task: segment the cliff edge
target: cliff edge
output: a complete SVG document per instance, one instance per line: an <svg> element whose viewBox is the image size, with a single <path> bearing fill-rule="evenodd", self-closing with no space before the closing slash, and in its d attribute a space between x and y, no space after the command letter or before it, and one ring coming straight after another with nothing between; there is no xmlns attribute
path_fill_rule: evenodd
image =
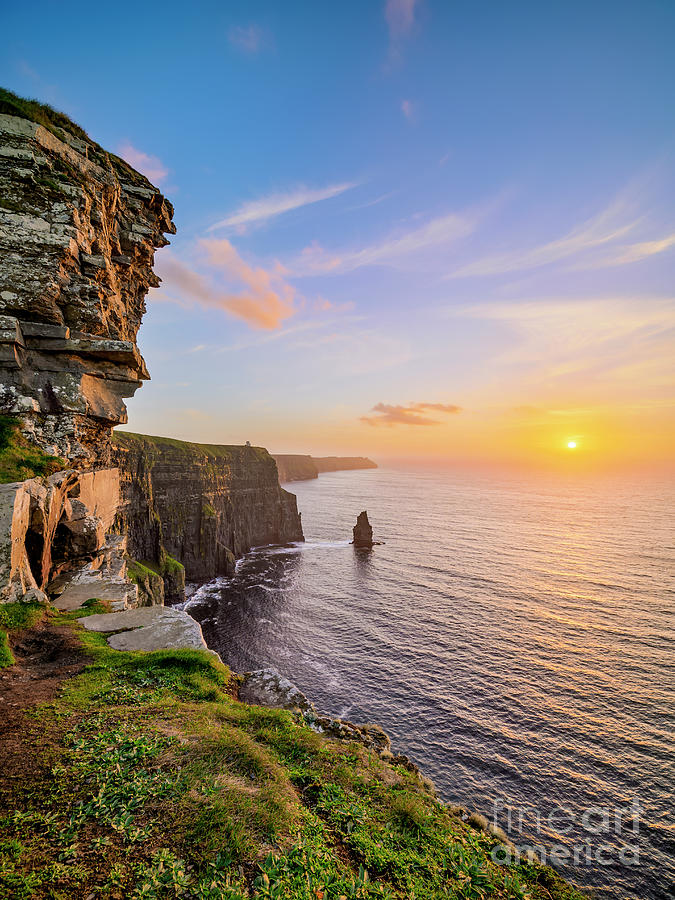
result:
<svg viewBox="0 0 675 900"><path fill-rule="evenodd" d="M102 149L71 121L46 107L1 91L0 96L0 288L0 413L16 417L25 436L48 454L65 459L72 468L102 467L110 464L112 427L127 420L125 401L149 376L136 342L148 288L160 285L152 269L155 250L168 244L165 233L174 234L173 207L147 179L122 160Z"/></svg>
<svg viewBox="0 0 675 900"><path fill-rule="evenodd" d="M115 432L115 457L121 473L123 503L120 510L119 528L127 535L129 553L137 559L162 561L166 552L183 565L187 579L200 581L234 573L234 560L255 546L304 540L295 496L280 487L275 461L264 448L245 446L208 445L124 432Z"/></svg>
<svg viewBox="0 0 675 900"><path fill-rule="evenodd" d="M291 454L272 454L279 471L279 479L281 483L318 478L320 473L335 471L377 468L377 463L365 457L313 457L309 455Z"/></svg>

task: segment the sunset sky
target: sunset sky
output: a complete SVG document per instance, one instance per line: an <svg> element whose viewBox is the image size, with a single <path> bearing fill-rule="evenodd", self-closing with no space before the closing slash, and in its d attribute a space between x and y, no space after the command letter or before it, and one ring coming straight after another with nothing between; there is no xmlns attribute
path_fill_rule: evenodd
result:
<svg viewBox="0 0 675 900"><path fill-rule="evenodd" d="M4 9L5 33L13 37L0 62L2 85L62 108L108 149L118 152L160 186L175 205L178 234L155 259L164 286L151 293L139 341L153 379L129 403L130 429L202 441L260 444L279 452L366 454L374 457L546 464L582 459L597 465L660 464L672 456L675 442L675 5L671 0L483 3L425 0L325 3L279 2L126 4L38 3Z"/></svg>

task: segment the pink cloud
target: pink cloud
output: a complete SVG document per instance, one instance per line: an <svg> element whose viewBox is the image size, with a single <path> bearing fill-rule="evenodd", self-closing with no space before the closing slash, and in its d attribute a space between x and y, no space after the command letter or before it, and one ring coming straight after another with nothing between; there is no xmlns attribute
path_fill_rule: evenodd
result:
<svg viewBox="0 0 675 900"><path fill-rule="evenodd" d="M119 155L130 165L139 171L149 179L153 183L160 184L168 176L168 170L159 158L145 153L134 147L130 142L126 141L119 145L118 150Z"/></svg>
<svg viewBox="0 0 675 900"><path fill-rule="evenodd" d="M407 406L378 403L371 410L376 416L361 416L362 421L372 426L385 425L391 426L401 424L406 425L427 426L440 424L440 420L432 418L424 413L430 411L445 414L455 414L461 412L461 407L453 404L447 404L420 402L407 404Z"/></svg>
<svg viewBox="0 0 675 900"><path fill-rule="evenodd" d="M413 105L411 101L406 99L401 100L401 110L406 118L411 121L413 117L414 111Z"/></svg>
<svg viewBox="0 0 675 900"><path fill-rule="evenodd" d="M261 29L256 24L251 24L247 26L231 26L228 32L228 39L230 43L246 53L256 54L263 44L263 34Z"/></svg>
<svg viewBox="0 0 675 900"><path fill-rule="evenodd" d="M199 245L206 255L206 263L213 271L213 278L209 278L179 260L169 253L163 253L158 260L158 271L163 280L165 297L178 302L196 302L207 307L219 308L244 321L253 328L268 330L279 328L284 320L295 314L296 291L285 279L286 270L278 263L270 270L252 266L245 262L228 240L215 240L201 239ZM223 282L227 285L225 290L219 284ZM214 287L214 280L220 283Z"/></svg>
<svg viewBox="0 0 675 900"><path fill-rule="evenodd" d="M387 0L385 7L385 16L392 38L397 38L408 32L414 24L415 8L417 4L417 0Z"/></svg>

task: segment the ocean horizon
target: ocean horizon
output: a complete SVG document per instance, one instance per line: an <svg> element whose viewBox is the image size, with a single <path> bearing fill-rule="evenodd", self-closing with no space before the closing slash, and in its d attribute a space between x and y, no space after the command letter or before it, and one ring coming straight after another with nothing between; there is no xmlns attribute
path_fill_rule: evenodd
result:
<svg viewBox="0 0 675 900"><path fill-rule="evenodd" d="M382 468L374 470L327 473L314 480L287 485L298 497L307 543L255 549L240 561L233 579L220 578L195 590L185 607L201 623L207 642L237 672L272 666L294 682L324 714L381 725L390 735L396 750L408 755L434 783L443 800L480 813L506 830L519 852L530 850L579 886L594 889L599 897L662 900L671 895L674 876L672 808L672 728L674 723L672 486L661 480L499 476L469 472ZM350 546L352 527L360 510L367 509L378 545L370 553Z"/></svg>

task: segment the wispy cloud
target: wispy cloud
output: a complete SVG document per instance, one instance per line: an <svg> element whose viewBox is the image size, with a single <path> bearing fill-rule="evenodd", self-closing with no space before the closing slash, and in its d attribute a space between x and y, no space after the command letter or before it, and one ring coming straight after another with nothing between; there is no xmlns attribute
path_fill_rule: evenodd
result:
<svg viewBox="0 0 675 900"><path fill-rule="evenodd" d="M119 155L130 165L139 171L144 175L154 184L160 184L166 178L169 173L167 168L158 157L147 154L133 146L130 142L126 141L119 145L118 150Z"/></svg>
<svg viewBox="0 0 675 900"><path fill-rule="evenodd" d="M481 216L478 212L450 213L432 220L424 225L403 232L392 234L383 240L358 249L330 251L315 243L305 248L301 254L287 265L296 276L309 276L319 274L342 274L365 266L380 265L400 266L405 259L429 249L448 245L471 234L476 228Z"/></svg>
<svg viewBox="0 0 675 900"><path fill-rule="evenodd" d="M499 275L536 269L545 266L563 263L566 268L576 270L602 268L633 263L668 250L675 245L675 234L670 227L667 235L645 240L635 240L637 232L645 233L649 227L640 192L647 189L648 179L643 177L631 183L604 209L555 239L523 249L518 248L484 256L459 266L448 274L449 278Z"/></svg>
<svg viewBox="0 0 675 900"><path fill-rule="evenodd" d="M627 394L653 394L662 388L671 391L675 371L675 297L590 297L572 300L561 298L482 304L467 308L450 310L448 315L488 320L506 326L510 332L502 355L490 359L493 366L506 366L531 386L534 372L538 389L557 384L569 387L578 385L586 397L595 391L615 390L619 383Z"/></svg>
<svg viewBox="0 0 675 900"><path fill-rule="evenodd" d="M641 219L635 218L625 222L626 203L622 200L618 200L607 208L559 238L525 250L515 250L483 257L460 267L451 273L451 277L483 276L501 274L535 268L560 261L605 244L618 240L634 229Z"/></svg>
<svg viewBox="0 0 675 900"><path fill-rule="evenodd" d="M228 31L228 39L231 44L243 52L250 54L254 54L258 52L264 44L264 34L261 28L255 24L250 24L246 26L231 26Z"/></svg>
<svg viewBox="0 0 675 900"><path fill-rule="evenodd" d="M245 203L227 217L210 226L209 232L220 229L231 228L241 229L256 223L260 224L287 212L328 199L335 197L356 186L352 181L315 189L302 186L290 192L273 194Z"/></svg>
<svg viewBox="0 0 675 900"><path fill-rule="evenodd" d="M364 416L359 420L372 426L387 425L385 426L402 425L428 426L441 424L441 420L426 415L427 412L446 414L458 414L462 408L453 404L446 404L423 402L419 402L406 405L392 405L378 402L370 411L376 415Z"/></svg>
<svg viewBox="0 0 675 900"><path fill-rule="evenodd" d="M211 278L168 253L163 253L158 259L157 269L165 284L156 299L172 300L188 305L195 302L207 307L219 308L244 321L253 328L270 330L279 328L282 322L295 313L296 290L285 280L283 267L277 264L271 269L252 266L244 261L228 240L215 240L201 239L198 244L206 258L204 263L211 271Z"/></svg>
<svg viewBox="0 0 675 900"><path fill-rule="evenodd" d="M392 40L398 39L409 32L414 25L415 15L415 8L418 4L418 0L386 0L384 12L386 20Z"/></svg>
<svg viewBox="0 0 675 900"><path fill-rule="evenodd" d="M631 244L617 246L612 252L578 264L574 269L604 268L623 265L638 262L671 249L675 246L675 232L661 239L638 242Z"/></svg>
<svg viewBox="0 0 675 900"><path fill-rule="evenodd" d="M414 107L412 102L408 99L403 99L401 102L401 110L404 116L408 121L412 121L414 117Z"/></svg>

